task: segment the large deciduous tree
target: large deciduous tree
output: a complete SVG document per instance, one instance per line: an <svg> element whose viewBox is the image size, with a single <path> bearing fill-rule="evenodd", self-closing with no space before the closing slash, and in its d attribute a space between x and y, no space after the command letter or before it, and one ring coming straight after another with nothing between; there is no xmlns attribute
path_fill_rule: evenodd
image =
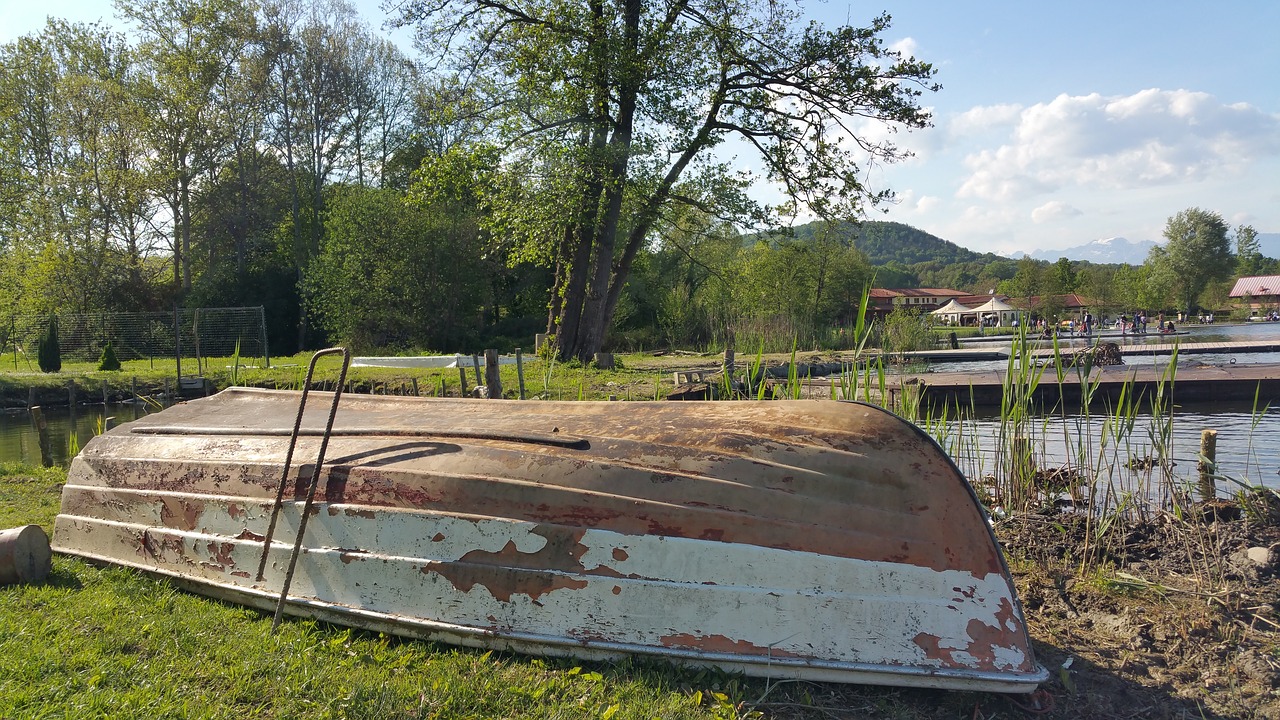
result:
<svg viewBox="0 0 1280 720"><path fill-rule="evenodd" d="M1190 312L1197 307L1200 295L1210 282L1227 278L1232 271L1234 260L1227 235L1228 225L1218 213L1191 207L1169 218L1163 234L1168 241L1165 246L1153 248L1147 262L1152 268L1154 276L1164 278L1161 282L1172 289L1178 309Z"/></svg>
<svg viewBox="0 0 1280 720"><path fill-rule="evenodd" d="M796 203L791 207L829 217L850 218L889 194L871 190L861 181L867 165L898 160L905 154L874 127L924 127L930 116L917 105L922 90L935 89L932 66L886 48L881 36L890 23L887 15L874 18L866 28L801 25L797 13L769 0L536 0L495 3L488 0L406 0L401 20L416 25L424 47L438 48L472 87L484 90L499 130L505 168L521 176L517 202L491 198L496 228L524 237L506 237L522 258L537 257L557 271L550 319L562 357L589 358L602 344L633 262L660 218L681 204L736 220L765 216L745 195L746 180L711 152L733 136L758 155L768 176Z"/></svg>

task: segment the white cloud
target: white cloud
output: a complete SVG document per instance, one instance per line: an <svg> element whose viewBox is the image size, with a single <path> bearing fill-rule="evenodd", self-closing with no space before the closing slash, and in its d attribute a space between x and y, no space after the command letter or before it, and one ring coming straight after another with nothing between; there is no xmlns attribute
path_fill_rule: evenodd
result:
<svg viewBox="0 0 1280 720"><path fill-rule="evenodd" d="M939 206L940 202L940 197L926 195L921 197L915 204L914 208L916 213L920 214L924 214Z"/></svg>
<svg viewBox="0 0 1280 720"><path fill-rule="evenodd" d="M953 136L960 137L985 133L1001 129L1005 126L1014 126L1019 119L1024 106L1016 104L1003 104L997 105L975 107L955 117L948 123L947 130Z"/></svg>
<svg viewBox="0 0 1280 720"><path fill-rule="evenodd" d="M1207 93L1151 89L1122 97L1060 95L1049 102L1022 108L1010 105L972 108L952 123L953 134L1012 124L1012 129L1001 146L973 151L964 159L970 173L957 195L1006 202L1074 186L1098 189L1130 189L1199 181L1236 173L1256 159L1280 154L1280 118L1245 103L1223 104Z"/></svg>
<svg viewBox="0 0 1280 720"><path fill-rule="evenodd" d="M1080 210L1062 201L1056 200L1044 204L1032 210L1031 215L1032 221L1038 224L1057 219L1079 216L1083 214Z"/></svg>
<svg viewBox="0 0 1280 720"><path fill-rule="evenodd" d="M889 50L901 53L905 57L915 57L918 52L919 46L916 40L910 37L906 37L891 44L888 47Z"/></svg>

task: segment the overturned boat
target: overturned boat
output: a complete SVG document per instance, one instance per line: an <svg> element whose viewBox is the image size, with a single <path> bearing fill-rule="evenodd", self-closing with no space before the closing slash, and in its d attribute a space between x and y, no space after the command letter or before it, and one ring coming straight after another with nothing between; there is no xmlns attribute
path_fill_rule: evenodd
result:
<svg viewBox="0 0 1280 720"><path fill-rule="evenodd" d="M511 402L343 395L325 424L327 392L301 410L299 393L235 388L116 427L90 442L71 465L54 534L55 551L161 574L196 592L288 614L450 643L591 660L641 655L767 677L1028 693L1047 676L1034 657L1012 580L976 496L952 460L920 429L873 405L824 401L736 402Z"/></svg>

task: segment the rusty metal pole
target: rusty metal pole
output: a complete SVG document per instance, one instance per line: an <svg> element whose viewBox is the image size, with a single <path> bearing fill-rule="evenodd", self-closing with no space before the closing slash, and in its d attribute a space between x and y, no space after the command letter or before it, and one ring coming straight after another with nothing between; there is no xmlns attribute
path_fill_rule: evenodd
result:
<svg viewBox="0 0 1280 720"><path fill-rule="evenodd" d="M319 351L312 356L308 369L305 383L302 390L297 414L287 449L271 517L264 537L262 554L256 576L256 581L261 582L264 578L266 563L288 480L293 457L301 427L307 400L310 390L311 380L318 358L324 355L340 353L344 353L344 363L333 403L335 410L341 394L341 387L346 378L347 363L349 356L344 348L331 348ZM315 468L314 476L318 477L319 467Z"/></svg>
<svg viewBox="0 0 1280 720"><path fill-rule="evenodd" d="M307 496L301 512L298 531L295 540L286 574L273 617L272 628L273 632L278 628L301 550L307 526L317 489L323 463L335 420L339 402L342 394L340 389L335 391L311 477ZM350 361L350 354L346 348L336 347L319 351L312 357L311 368L308 372L308 388L317 358L324 354L341 353L343 362L340 373L339 388L345 380ZM294 439L299 430L302 415L305 405L305 391L299 407L298 425L294 426ZM264 542L264 564L270 541L269 536ZM287 463L284 470L284 479L288 474ZM260 578L263 570L260 565L259 572ZM284 482L282 478L281 493L284 487Z"/></svg>
<svg viewBox="0 0 1280 720"><path fill-rule="evenodd" d="M1207 429L1202 431L1200 449L1201 458L1198 463L1199 477L1199 491L1203 502L1211 502L1217 497L1214 479L1214 471L1216 467L1216 448L1217 430Z"/></svg>

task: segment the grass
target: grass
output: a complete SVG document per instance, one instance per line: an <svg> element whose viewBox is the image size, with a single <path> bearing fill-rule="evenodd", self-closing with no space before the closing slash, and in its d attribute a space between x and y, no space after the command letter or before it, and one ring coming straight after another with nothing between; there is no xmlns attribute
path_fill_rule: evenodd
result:
<svg viewBox="0 0 1280 720"><path fill-rule="evenodd" d="M101 568L59 555L50 578L42 584L0 587L0 718L56 717L341 718L704 718L737 717L734 706L759 686L722 673L683 670L658 663L628 662L587 666L572 662L454 648L294 619L283 623L278 634L270 633L270 615L178 591L172 585L124 568ZM51 532L66 471L0 464L0 528L35 523Z"/></svg>

